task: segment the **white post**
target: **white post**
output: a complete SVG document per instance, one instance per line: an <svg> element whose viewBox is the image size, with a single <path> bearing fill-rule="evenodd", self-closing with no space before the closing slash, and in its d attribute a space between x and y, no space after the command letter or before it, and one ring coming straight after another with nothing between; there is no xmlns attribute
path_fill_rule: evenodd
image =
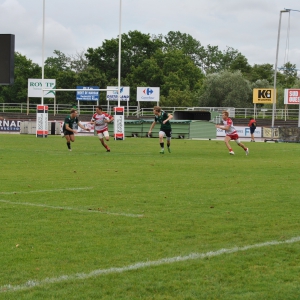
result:
<svg viewBox="0 0 300 300"><path fill-rule="evenodd" d="M54 98L54 117L56 114L56 95Z"/></svg>
<svg viewBox="0 0 300 300"><path fill-rule="evenodd" d="M121 98L120 94L121 84L121 36L122 34L121 29L121 25L122 5L122 0L120 0L119 19L119 48L118 69L118 103L117 107L114 107L114 139L117 140L124 140L125 135L124 122L124 107L121 107L120 104Z"/></svg>
<svg viewBox="0 0 300 300"><path fill-rule="evenodd" d="M118 107L120 107L120 95L121 77L121 33L121 24L122 6L122 0L120 0L119 20L119 52L118 69Z"/></svg>
<svg viewBox="0 0 300 300"><path fill-rule="evenodd" d="M281 23L281 19L282 13L286 12L290 12L290 10L285 9L281 11L280 12L279 22L278 31L277 44L276 53L276 57L274 69L274 91L273 100L272 117L272 139L273 137L273 130L275 118L276 106L276 87L277 71L278 57L279 49L280 35Z"/></svg>
<svg viewBox="0 0 300 300"><path fill-rule="evenodd" d="M43 0L43 18L42 35L42 86L44 89L44 54L45 32L45 0ZM44 91L42 91L42 93L41 104L44 105Z"/></svg>

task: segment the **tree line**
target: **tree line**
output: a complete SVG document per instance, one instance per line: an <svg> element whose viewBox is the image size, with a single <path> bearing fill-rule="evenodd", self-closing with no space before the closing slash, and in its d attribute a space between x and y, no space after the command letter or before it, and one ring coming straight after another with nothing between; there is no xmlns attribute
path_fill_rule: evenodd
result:
<svg viewBox="0 0 300 300"><path fill-rule="evenodd" d="M144 34L138 31L131 31L121 36L121 86L131 86L130 105L136 105L136 87L141 86L160 87L160 106L180 106L253 107L252 92L253 88L272 88L274 79L274 69L272 64L255 64L251 66L245 56L237 50L229 47L222 51L216 46L209 45L205 46L188 34L171 31L166 35L156 35ZM105 40L99 48L90 48L72 55L65 54L58 50L54 50L54 56L46 58L44 65L45 78L51 78L56 79L56 88L74 88L79 85L84 86L98 86L102 88L118 85L118 72L119 38ZM27 99L27 92L28 78L42 78L42 68L20 53L15 52L15 80L13 85L7 86L0 86L0 103L24 103ZM288 62L277 72L278 107L283 107L283 89L288 88L300 88L300 82L295 64ZM76 97L75 92L61 92L56 94L58 103L74 103ZM99 95L101 104L107 104L103 93ZM47 103L51 103L52 99L47 99Z"/></svg>

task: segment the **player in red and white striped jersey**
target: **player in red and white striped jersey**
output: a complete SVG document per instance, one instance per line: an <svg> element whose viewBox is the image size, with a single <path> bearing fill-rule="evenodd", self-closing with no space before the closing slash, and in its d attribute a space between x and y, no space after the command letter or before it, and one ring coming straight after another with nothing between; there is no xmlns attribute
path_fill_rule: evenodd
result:
<svg viewBox="0 0 300 300"><path fill-rule="evenodd" d="M231 155L234 155L234 153L229 143L231 141L229 140L234 140L239 146L243 148L247 156L249 153L249 149L242 144L239 139L239 137L231 119L230 120L229 115L227 111L223 111L222 114L222 121L223 125L216 125L216 129L217 128L224 130L225 130L226 135L224 141L229 151L230 156Z"/></svg>
<svg viewBox="0 0 300 300"><path fill-rule="evenodd" d="M97 134L101 143L108 153L109 151L110 153L110 149L104 140L104 136L106 141L109 141L108 123L111 123L114 119L112 116L104 112L101 106L97 106L96 108L96 112L92 117L92 118L91 122L94 123Z"/></svg>

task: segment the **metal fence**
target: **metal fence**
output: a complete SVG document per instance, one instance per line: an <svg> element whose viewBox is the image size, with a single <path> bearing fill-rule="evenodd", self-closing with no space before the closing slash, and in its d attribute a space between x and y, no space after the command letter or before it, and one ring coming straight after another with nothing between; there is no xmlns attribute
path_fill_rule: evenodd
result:
<svg viewBox="0 0 300 300"><path fill-rule="evenodd" d="M229 112L230 117L237 118L248 118L252 117L259 118L267 118L272 119L272 108L267 109L265 108L253 109L255 108L245 108L223 107L162 107L162 109L171 113L175 111L185 110L192 111L205 111L214 112L221 115L224 110ZM287 109L276 109L274 118L285 120L289 119L293 119L297 120L299 116L299 109L291 109L285 108ZM139 112L134 112L134 114L141 116L153 115L152 108L141 108Z"/></svg>
<svg viewBox="0 0 300 300"><path fill-rule="evenodd" d="M162 107L163 110L172 113L175 111L185 110L192 111L206 111L213 112L216 114L221 114L223 110L228 111L231 117L238 118L247 118L251 117L260 118L272 118L272 108L259 108L255 110L251 108L217 107ZM0 103L0 112L5 113L22 113L26 114L31 113L35 113L37 104L19 103ZM140 108L138 111L138 106L127 106L124 113L128 116L144 117L153 116L153 108ZM284 108L282 109L276 109L275 114L275 118L284 120L291 119L298 119L299 115L299 108L294 109L288 108ZM63 114L69 113L70 109L70 104L44 104L48 106L48 112L50 115ZM80 114L91 114L95 112L96 105L81 105L78 108ZM104 110L111 114L114 110L114 106L102 105Z"/></svg>

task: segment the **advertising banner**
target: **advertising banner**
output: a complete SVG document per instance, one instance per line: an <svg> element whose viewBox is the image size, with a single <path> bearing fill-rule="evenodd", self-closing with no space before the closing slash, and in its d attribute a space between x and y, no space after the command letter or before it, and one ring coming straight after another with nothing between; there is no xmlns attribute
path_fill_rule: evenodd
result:
<svg viewBox="0 0 300 300"><path fill-rule="evenodd" d="M77 89L88 89L88 91L76 91L76 100L85 101L98 101L99 99L99 91L93 91L93 89L99 89L99 87L97 86L77 86Z"/></svg>
<svg viewBox="0 0 300 300"><path fill-rule="evenodd" d="M21 121L19 120L0 120L0 132L20 132L20 125Z"/></svg>
<svg viewBox="0 0 300 300"><path fill-rule="evenodd" d="M274 89L270 88L261 89L255 88L257 89L253 89L253 103L259 104L263 104L266 103L270 104L274 103Z"/></svg>
<svg viewBox="0 0 300 300"><path fill-rule="evenodd" d="M118 101L118 87L116 86L107 86L107 89L115 89L115 91L107 91L106 101ZM130 99L130 87L128 86L124 87L120 87L120 101L129 101Z"/></svg>
<svg viewBox="0 0 300 300"><path fill-rule="evenodd" d="M138 102L142 101L159 102L160 98L160 88L158 87L137 87L137 100Z"/></svg>
<svg viewBox="0 0 300 300"><path fill-rule="evenodd" d="M240 138L251 137L250 130L250 129L251 128L247 127L234 126ZM256 129L254 133L254 137L261 138L262 136L262 127L256 127ZM226 135L225 130L220 130L222 129L217 128L217 132L216 136L218 137L222 137Z"/></svg>
<svg viewBox="0 0 300 300"><path fill-rule="evenodd" d="M285 89L284 92L284 104L295 104L299 105L300 103L300 89Z"/></svg>
<svg viewBox="0 0 300 300"><path fill-rule="evenodd" d="M50 89L55 89L56 87L56 79L44 79L44 84L42 87L42 79L28 79L28 97L38 98L42 98L42 96L45 98L55 98L55 91L44 91L44 96L42 90L43 88Z"/></svg>
<svg viewBox="0 0 300 300"><path fill-rule="evenodd" d="M37 105L37 110L36 129L36 137L47 137L48 135L48 106L41 105Z"/></svg>
<svg viewBox="0 0 300 300"><path fill-rule="evenodd" d="M124 107L114 107L114 139L117 140L124 140L125 138L124 118Z"/></svg>

